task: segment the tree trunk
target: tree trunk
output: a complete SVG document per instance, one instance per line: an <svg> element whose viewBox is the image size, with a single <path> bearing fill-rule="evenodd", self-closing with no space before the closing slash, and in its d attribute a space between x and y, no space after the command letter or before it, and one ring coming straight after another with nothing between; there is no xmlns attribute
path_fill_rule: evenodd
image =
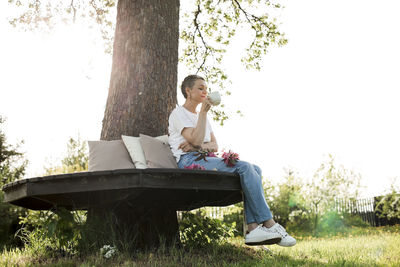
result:
<svg viewBox="0 0 400 267"><path fill-rule="evenodd" d="M176 211L163 207L148 206L136 207L131 207L129 203L121 202L123 203L115 203L100 207L89 209L87 224L88 231L84 232L84 237L88 244L96 244L100 247L105 244L112 244L117 245L119 249L133 252L138 249L146 249L156 247L163 245L169 246L174 245L179 245L179 230Z"/></svg>
<svg viewBox="0 0 400 267"><path fill-rule="evenodd" d="M179 32L179 0L119 0L117 10L117 20L113 52L113 62L108 96L101 135L101 140L116 140L121 139L121 135L137 136L141 133L153 136L167 134L169 113L176 107L177 99L176 95L177 81L178 48ZM178 228L176 211L165 208L152 206L152 203L143 203L139 200L134 207L125 203L115 203L103 209L89 210L88 221L105 216L101 215L105 213L113 216L114 228L124 235L120 235L120 243L124 242L123 237L134 236L138 247L149 247L159 245L159 238L163 239L168 245L176 243L178 236ZM117 210L110 208L113 206L125 207Z"/></svg>
<svg viewBox="0 0 400 267"><path fill-rule="evenodd" d="M117 11L117 20L113 53L113 63L108 96L101 135L101 140L114 140L121 139L121 135L137 136L141 133L153 136L166 134L168 127L168 116L176 105L177 72L178 56L179 24L179 0L119 0Z"/></svg>

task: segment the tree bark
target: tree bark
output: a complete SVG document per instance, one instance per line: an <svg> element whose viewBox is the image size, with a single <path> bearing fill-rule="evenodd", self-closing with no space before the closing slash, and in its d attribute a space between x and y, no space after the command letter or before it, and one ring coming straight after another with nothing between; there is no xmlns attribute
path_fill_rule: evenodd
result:
<svg viewBox="0 0 400 267"><path fill-rule="evenodd" d="M108 96L101 135L101 140L114 140L121 139L121 135L139 136L139 133L155 136L166 134L168 127L168 116L176 105L177 101L176 95L177 81L178 48L179 34L179 0L119 0L117 10L117 19L113 55L113 63Z"/></svg>
<svg viewBox="0 0 400 267"><path fill-rule="evenodd" d="M117 19L115 37L113 49L113 60L109 91L102 127L101 140L116 140L121 139L121 135L137 136L141 133L153 136L167 134L169 115L175 107L177 102L176 92L177 82L178 49L179 33L179 0L119 0L117 10ZM128 203L115 203L101 209L93 209L89 211L88 220L90 221L96 218L102 218L104 213L111 215L115 223L113 229L118 228L120 243L124 242L123 238L129 236L135 237L137 247L147 247L158 246L160 237L168 244L175 244L178 240L178 228L176 211L165 207L161 208L152 206L152 203L143 203L139 200L136 206L126 205ZM116 210L112 206L124 207Z"/></svg>

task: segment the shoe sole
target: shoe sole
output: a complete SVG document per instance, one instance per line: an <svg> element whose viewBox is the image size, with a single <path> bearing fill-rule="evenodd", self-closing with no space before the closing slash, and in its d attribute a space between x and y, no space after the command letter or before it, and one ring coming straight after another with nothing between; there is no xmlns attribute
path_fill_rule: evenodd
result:
<svg viewBox="0 0 400 267"><path fill-rule="evenodd" d="M297 242L290 244L278 244L279 246L286 247L291 247L295 245L296 245Z"/></svg>
<svg viewBox="0 0 400 267"><path fill-rule="evenodd" d="M265 241L253 242L245 242L245 244L250 246L265 245L271 245L279 243L282 239L283 238L271 238L273 239L263 240Z"/></svg>

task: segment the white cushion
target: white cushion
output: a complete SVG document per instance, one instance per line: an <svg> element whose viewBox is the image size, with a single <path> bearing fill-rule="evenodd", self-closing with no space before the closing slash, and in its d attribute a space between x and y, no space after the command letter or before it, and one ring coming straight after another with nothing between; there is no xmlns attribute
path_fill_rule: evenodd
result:
<svg viewBox="0 0 400 267"><path fill-rule="evenodd" d="M146 161L145 155L140 142L140 138L131 136L121 135L122 139L136 168L139 169L144 169L148 168ZM168 144L168 135L165 135L161 136L155 137L156 139L165 143Z"/></svg>

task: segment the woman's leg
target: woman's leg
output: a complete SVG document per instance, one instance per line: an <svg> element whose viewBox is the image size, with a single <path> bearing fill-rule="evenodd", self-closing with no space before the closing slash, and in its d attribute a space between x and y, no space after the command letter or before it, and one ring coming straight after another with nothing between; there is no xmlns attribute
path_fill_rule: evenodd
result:
<svg viewBox="0 0 400 267"><path fill-rule="evenodd" d="M265 200L262 184L261 175L261 169L245 161L238 161L234 167L229 167L223 162L221 158L207 157L207 161L203 160L195 161L196 157L194 152L189 154L183 155L178 164L179 168L184 168L185 166L189 166L194 163L199 164L206 168L208 170L212 170L216 169L219 171L234 172L240 175L241 184L244 195L244 202L247 224L257 223L256 225L272 219L272 215L268 206Z"/></svg>
<svg viewBox="0 0 400 267"><path fill-rule="evenodd" d="M275 223L275 222L271 217L271 219L264 222L263 221L263 226L267 227L268 228L272 227ZM259 176L262 178L262 171L260 167L254 164L253 165L254 167ZM249 227L249 231L250 231L256 227L258 226L256 225L252 225Z"/></svg>
<svg viewBox="0 0 400 267"><path fill-rule="evenodd" d="M184 155L178 163L179 168L183 168L194 163L200 164L208 170L216 170L221 171L234 172L239 174L243 193L244 193L244 200L246 219L249 229L251 232L245 235L245 240L246 244L251 245L273 244L277 243L282 246L292 246L296 244L296 240L294 238L287 234L286 230L272 219L272 215L268 205L266 203L262 185L261 170L258 166L242 161L238 161L234 167L227 167L223 161L219 158L207 157L207 161L203 160L195 162L196 156L194 156L195 152L190 154ZM261 223L266 227L257 226ZM254 231L251 231L250 227L252 227Z"/></svg>
<svg viewBox="0 0 400 267"><path fill-rule="evenodd" d="M244 161L239 161L236 165L237 171L241 177L241 183L245 198L244 202L246 215L252 214L254 218L253 220L246 219L248 224L255 222L259 224L272 219L272 215L268 205L265 199L264 192L262 184L261 169L254 165Z"/></svg>

